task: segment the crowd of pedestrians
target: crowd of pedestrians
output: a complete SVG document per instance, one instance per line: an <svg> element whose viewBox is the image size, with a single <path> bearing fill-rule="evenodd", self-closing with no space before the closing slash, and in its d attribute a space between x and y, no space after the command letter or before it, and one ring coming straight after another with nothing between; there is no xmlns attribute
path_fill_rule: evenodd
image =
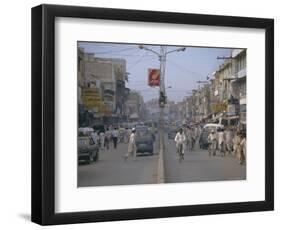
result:
<svg viewBox="0 0 281 230"><path fill-rule="evenodd" d="M118 143L128 143L129 141L132 130L131 129L127 129L110 126L109 126L102 130L94 130L91 134L91 136L94 142L98 144L101 150L105 150L103 149L109 150L111 145L113 145L113 149L117 149Z"/></svg>
<svg viewBox="0 0 281 230"><path fill-rule="evenodd" d="M245 164L246 160L246 133L245 131L241 131L229 128L225 129L221 128L216 129L218 130L211 130L210 134L208 136L208 140L209 146L208 150L209 152L209 156L214 156L218 154L223 157L227 155L226 154L235 156L240 164Z"/></svg>
<svg viewBox="0 0 281 230"><path fill-rule="evenodd" d="M232 128L225 128L219 127L217 128L212 128L208 130L207 140L208 144L208 152L209 156L214 156L218 155L222 157L229 155L235 156L239 164L246 164L246 132ZM183 142L183 149L180 151L192 151L200 147L199 143L201 134L203 131L201 125L194 125L192 126L184 125L180 129L175 138L176 146L178 152L179 143Z"/></svg>

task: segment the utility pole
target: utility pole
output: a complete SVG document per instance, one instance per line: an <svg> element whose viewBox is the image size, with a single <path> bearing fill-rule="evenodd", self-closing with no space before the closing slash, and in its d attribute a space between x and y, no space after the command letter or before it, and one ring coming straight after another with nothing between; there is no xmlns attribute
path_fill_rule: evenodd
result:
<svg viewBox="0 0 281 230"><path fill-rule="evenodd" d="M163 115L163 113L166 102L167 104L167 99L165 87L165 78L166 60L166 56L171 53L176 52L185 51L186 48L184 47L179 48L174 50L168 51L167 50L167 46L160 46L160 53L159 53L154 50L147 47L143 45L139 45L139 48L144 50L149 51L153 53L158 56L160 64L160 80L159 95L159 99L160 113L162 113L161 118Z"/></svg>

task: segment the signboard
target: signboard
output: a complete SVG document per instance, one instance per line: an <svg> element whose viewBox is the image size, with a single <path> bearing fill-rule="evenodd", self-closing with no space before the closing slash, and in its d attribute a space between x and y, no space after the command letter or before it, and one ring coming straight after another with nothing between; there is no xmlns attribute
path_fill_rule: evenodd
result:
<svg viewBox="0 0 281 230"><path fill-rule="evenodd" d="M100 93L100 89L98 88L83 88L82 91L82 100L84 105L87 109L98 108L99 108L101 101Z"/></svg>
<svg viewBox="0 0 281 230"><path fill-rule="evenodd" d="M159 86L160 84L160 70L158 69L148 69L148 85L153 87L154 86Z"/></svg>
<svg viewBox="0 0 281 230"><path fill-rule="evenodd" d="M214 112L217 112L215 113L219 112L223 112L227 110L227 104L225 103L216 103L214 105L213 103L213 108Z"/></svg>
<svg viewBox="0 0 281 230"><path fill-rule="evenodd" d="M228 104L228 108L227 113L228 116L234 116L238 114L240 109L239 104Z"/></svg>
<svg viewBox="0 0 281 230"><path fill-rule="evenodd" d="M230 116L232 116L236 115L236 105L234 104L229 104L228 107L227 115Z"/></svg>

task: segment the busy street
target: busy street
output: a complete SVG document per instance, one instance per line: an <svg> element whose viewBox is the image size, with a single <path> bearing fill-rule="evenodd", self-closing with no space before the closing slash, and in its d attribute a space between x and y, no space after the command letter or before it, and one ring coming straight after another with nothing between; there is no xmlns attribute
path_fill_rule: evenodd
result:
<svg viewBox="0 0 281 230"><path fill-rule="evenodd" d="M165 182L168 183L191 182L209 181L226 180L241 180L246 179L246 169L245 165L238 164L236 159L233 154L228 154L222 157L219 153L215 156L209 156L208 151L200 149L197 145L194 150L188 151L184 153L184 160L179 164L179 158L175 150L175 144L174 140L167 140L165 148L165 159L164 163L165 167Z"/></svg>
<svg viewBox="0 0 281 230"><path fill-rule="evenodd" d="M199 47L188 47L156 45L130 44L118 44L91 42L78 42L78 95L77 165L77 187L167 183L246 180L247 155L246 86L246 49Z"/></svg>
<svg viewBox="0 0 281 230"><path fill-rule="evenodd" d="M130 158L125 161L124 158L127 151L127 144L123 143L118 144L116 149L112 149L113 147L113 143L110 143L109 149L103 149L100 151L99 158L98 162L91 164L83 164L79 165L78 170L78 187L93 186L117 185L138 184L149 184L157 182L157 174L158 152L158 148L159 144L157 140L155 144L155 149L153 155L139 155L136 160Z"/></svg>
<svg viewBox="0 0 281 230"><path fill-rule="evenodd" d="M235 156L233 151L227 152L223 152L219 149L214 153L210 153L210 149L204 149L200 148L200 137L194 138L194 146L188 146L188 140L185 140L184 154L183 159L179 159L179 154L177 153L176 142L169 132L165 132L164 138L163 165L164 169L163 172L159 172L159 148L160 144L158 134L153 146L153 154L149 153L138 153L135 158L132 156L126 158L128 146L128 143L117 143L115 150L113 140L108 143L109 148L106 147L100 148L98 160L91 164L80 164L78 168L78 187L95 186L116 185L139 184L149 184L158 183L159 177L163 177L162 183L197 182L204 181L237 180L242 180L246 179L246 165L239 162L239 157ZM188 138L188 134L185 136ZM163 175L158 174L163 173Z"/></svg>

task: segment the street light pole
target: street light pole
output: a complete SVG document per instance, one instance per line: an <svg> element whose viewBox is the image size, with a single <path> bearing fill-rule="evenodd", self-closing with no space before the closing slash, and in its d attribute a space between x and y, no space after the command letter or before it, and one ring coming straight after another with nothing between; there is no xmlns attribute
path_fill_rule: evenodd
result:
<svg viewBox="0 0 281 230"><path fill-rule="evenodd" d="M161 45L160 52L159 60L160 62L160 84L159 97L160 115L160 122L161 130L164 130L164 109L165 105L167 98L166 100L165 85L165 68L166 58L165 51L166 47L162 46ZM161 99L164 98L164 101Z"/></svg>
<svg viewBox="0 0 281 230"><path fill-rule="evenodd" d="M187 48L183 47L173 50L167 52L167 46L160 46L160 53L159 53L154 50L147 47L143 45L139 45L139 48L142 49L149 51L157 55L159 59L160 65L160 79L159 96L160 116L160 122L161 128L164 128L164 108L167 101L167 99L165 89L165 77L166 61L166 55L175 52L185 51L185 49Z"/></svg>
<svg viewBox="0 0 281 230"><path fill-rule="evenodd" d="M174 50L168 51L167 50L167 46L160 46L160 53L159 53L154 50L147 47L143 45L139 45L138 47L147 51L149 51L157 55L159 59L160 65L160 91L159 89L160 96L159 100L163 95L165 99L166 98L165 87L165 76L166 62L166 58L167 54L169 54L175 52L185 51L186 48L184 47L179 48ZM160 105L160 107L165 107L165 105L166 99L163 104L164 105Z"/></svg>

